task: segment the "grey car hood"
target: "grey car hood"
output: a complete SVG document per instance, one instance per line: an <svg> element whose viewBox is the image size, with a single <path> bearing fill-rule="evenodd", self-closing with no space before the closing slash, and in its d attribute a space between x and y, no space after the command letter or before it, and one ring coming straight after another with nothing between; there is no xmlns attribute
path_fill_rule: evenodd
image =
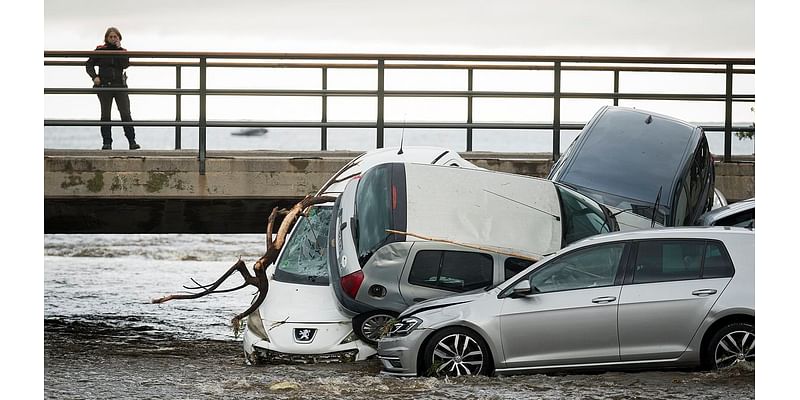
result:
<svg viewBox="0 0 800 400"><path fill-rule="evenodd" d="M421 312L461 304L472 302L493 292L495 290L486 291L484 288L456 295L432 299L420 302L411 306L401 313L398 318L408 317Z"/></svg>

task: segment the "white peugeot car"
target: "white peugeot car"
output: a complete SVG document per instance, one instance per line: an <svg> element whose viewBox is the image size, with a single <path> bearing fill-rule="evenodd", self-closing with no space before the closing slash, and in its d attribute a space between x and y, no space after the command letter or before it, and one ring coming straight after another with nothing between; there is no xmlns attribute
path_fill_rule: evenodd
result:
<svg viewBox="0 0 800 400"><path fill-rule="evenodd" d="M333 362L362 360L375 354L376 350L359 339L354 333L350 316L343 314L339 309L337 300L329 283L326 247L333 202L312 207L305 217L300 217L287 240L275 264L269 268L270 284L266 298L259 308L248 316L243 342L246 359L249 364L280 362ZM455 152L438 147L406 147L379 149L368 152L352 160L341 169L318 191L317 195L338 196L350 180L373 166L388 162L412 162L478 169Z"/></svg>

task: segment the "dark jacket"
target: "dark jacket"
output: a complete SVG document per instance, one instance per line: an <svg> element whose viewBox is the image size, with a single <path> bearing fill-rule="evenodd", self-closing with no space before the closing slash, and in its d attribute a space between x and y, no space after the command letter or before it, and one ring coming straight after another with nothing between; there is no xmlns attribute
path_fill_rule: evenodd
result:
<svg viewBox="0 0 800 400"><path fill-rule="evenodd" d="M129 57L125 56L107 56L105 57L96 55L89 58L86 63L86 73L93 79L99 75L101 82L100 86L111 86L126 87L126 75L124 71L129 65ZM96 47L95 51L109 50L126 51L126 49L105 43ZM99 67L97 72L95 66Z"/></svg>

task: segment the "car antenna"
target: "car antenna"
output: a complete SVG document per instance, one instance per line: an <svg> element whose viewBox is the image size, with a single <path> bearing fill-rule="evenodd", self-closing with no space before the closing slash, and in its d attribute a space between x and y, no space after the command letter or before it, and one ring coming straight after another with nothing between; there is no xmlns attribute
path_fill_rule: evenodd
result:
<svg viewBox="0 0 800 400"><path fill-rule="evenodd" d="M401 133L401 141L399 150L397 154L397 155L401 155L403 154L403 150L404 132L406 124L406 115L404 115L403 125Z"/></svg>
<svg viewBox="0 0 800 400"><path fill-rule="evenodd" d="M660 198L662 193L663 185L659 187L659 189L654 207L653 212L651 219L651 227L652 229L655 225L655 220L656 212L658 208L660 202Z"/></svg>

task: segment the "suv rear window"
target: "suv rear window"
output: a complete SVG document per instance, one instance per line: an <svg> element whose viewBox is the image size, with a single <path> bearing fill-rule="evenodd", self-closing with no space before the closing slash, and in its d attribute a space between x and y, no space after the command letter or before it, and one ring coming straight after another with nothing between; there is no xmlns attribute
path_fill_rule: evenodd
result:
<svg viewBox="0 0 800 400"><path fill-rule="evenodd" d="M432 250L424 250L418 252L414 260L409 275L409 283L432 288L456 292L464 292L492 285L493 267L493 260L490 255L481 253Z"/></svg>

